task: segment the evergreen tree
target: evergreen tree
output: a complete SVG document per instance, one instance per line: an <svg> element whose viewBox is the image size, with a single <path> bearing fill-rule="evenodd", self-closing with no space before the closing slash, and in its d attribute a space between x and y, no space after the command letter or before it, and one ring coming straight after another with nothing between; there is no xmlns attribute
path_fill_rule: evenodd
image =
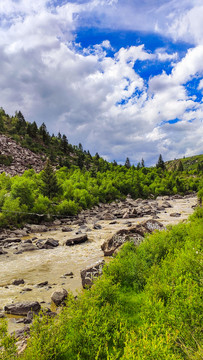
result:
<svg viewBox="0 0 203 360"><path fill-rule="evenodd" d="M162 168L160 169L165 170L165 164L163 160L162 156L160 153L158 161L156 165L157 168Z"/></svg>
<svg viewBox="0 0 203 360"><path fill-rule="evenodd" d="M185 170L183 168L183 164L181 160L180 160L177 165L177 171L183 172L181 171Z"/></svg>
<svg viewBox="0 0 203 360"><path fill-rule="evenodd" d="M131 166L129 158L127 156L125 163L125 167L129 169Z"/></svg>
<svg viewBox="0 0 203 360"><path fill-rule="evenodd" d="M145 166L144 159L142 157L141 163L141 167L144 168Z"/></svg>
<svg viewBox="0 0 203 360"><path fill-rule="evenodd" d="M58 194L60 190L60 186L58 184L57 178L49 159L47 159L44 169L42 172L41 179L42 180L41 191L43 195L48 197L50 199L54 197L54 195Z"/></svg>
<svg viewBox="0 0 203 360"><path fill-rule="evenodd" d="M68 147L68 142L67 138L65 134L64 133L61 139L61 148L64 153L67 153Z"/></svg>
<svg viewBox="0 0 203 360"><path fill-rule="evenodd" d="M42 124L39 129L39 132L42 137L43 142L46 144L50 143L49 142L49 134L46 127L45 123L42 123Z"/></svg>

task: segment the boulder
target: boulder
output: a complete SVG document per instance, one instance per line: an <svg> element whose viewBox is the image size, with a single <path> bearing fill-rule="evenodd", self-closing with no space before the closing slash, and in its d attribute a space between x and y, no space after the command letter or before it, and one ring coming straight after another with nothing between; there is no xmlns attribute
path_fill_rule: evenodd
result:
<svg viewBox="0 0 203 360"><path fill-rule="evenodd" d="M74 237L67 240L66 239L66 243L64 243L68 246L70 246L86 242L88 239L87 234L80 234L76 236L74 236Z"/></svg>
<svg viewBox="0 0 203 360"><path fill-rule="evenodd" d="M95 278L99 277L102 273L102 270L104 265L104 261L103 260L98 262L92 266L85 269L80 272L82 283L83 288L87 287L91 287Z"/></svg>
<svg viewBox="0 0 203 360"><path fill-rule="evenodd" d="M38 247L32 244L28 243L22 243L19 247L17 251L17 253L20 253L29 251L33 251L38 250Z"/></svg>
<svg viewBox="0 0 203 360"><path fill-rule="evenodd" d="M155 230L161 230L164 228L162 224L156 220L150 219L139 224L134 227L130 227L129 229L122 229L118 231L108 240L103 243L101 247L104 253L104 256L110 256L127 241L133 241L136 246L140 244L143 241L145 232L146 233L150 233Z"/></svg>
<svg viewBox="0 0 203 360"><path fill-rule="evenodd" d="M18 315L26 316L29 311L32 311L36 313L40 311L41 307L38 301L30 301L26 302L20 302L4 306L4 310L7 314Z"/></svg>
<svg viewBox="0 0 203 360"><path fill-rule="evenodd" d="M58 306L67 298L68 293L65 289L61 289L57 291L56 291L51 295L51 299L54 303L57 307Z"/></svg>
<svg viewBox="0 0 203 360"><path fill-rule="evenodd" d="M53 238L48 238L45 242L44 244L44 248L47 249L51 249L55 247L58 247L59 245L59 241L57 240L51 239Z"/></svg>

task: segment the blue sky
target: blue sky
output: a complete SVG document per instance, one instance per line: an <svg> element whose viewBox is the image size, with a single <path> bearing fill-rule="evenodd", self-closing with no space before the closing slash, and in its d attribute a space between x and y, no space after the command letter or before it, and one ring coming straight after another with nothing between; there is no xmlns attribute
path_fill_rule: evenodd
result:
<svg viewBox="0 0 203 360"><path fill-rule="evenodd" d="M137 0L52 0L48 1L44 0L0 0L0 64L1 72L0 83L1 105L11 116L17 110L21 110L28 121L36 121L39 125L44 121L50 133L64 132L72 144L82 143L84 148L93 154L97 152L108 160L123 163L128 156L134 164L144 158L147 165L155 165L160 152L165 160L203 153L203 105L202 101L203 85L203 6L201 0L146 0L141 2Z"/></svg>

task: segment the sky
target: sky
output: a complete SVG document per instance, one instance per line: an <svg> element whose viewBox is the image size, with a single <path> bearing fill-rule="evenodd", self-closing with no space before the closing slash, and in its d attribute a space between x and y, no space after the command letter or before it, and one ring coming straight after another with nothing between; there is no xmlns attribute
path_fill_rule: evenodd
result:
<svg viewBox="0 0 203 360"><path fill-rule="evenodd" d="M66 134L69 142L76 145L80 143L93 155L97 152L107 160L123 163L128 156L132 164L136 164L143 158L148 166L154 165L161 153L164 161L203 153L203 4L201 0L50 0L0 0L0 105L10 115L20 110L28 122L36 121L38 125L45 123L50 134Z"/></svg>

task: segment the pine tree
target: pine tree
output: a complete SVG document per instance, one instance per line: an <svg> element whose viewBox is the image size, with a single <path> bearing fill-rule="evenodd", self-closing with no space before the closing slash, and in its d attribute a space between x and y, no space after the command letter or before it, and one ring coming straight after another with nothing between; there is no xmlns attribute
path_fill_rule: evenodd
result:
<svg viewBox="0 0 203 360"><path fill-rule="evenodd" d="M125 163L125 167L129 169L131 166L131 164L129 159L127 156Z"/></svg>
<svg viewBox="0 0 203 360"><path fill-rule="evenodd" d="M47 159L46 163L41 176L42 183L41 187L41 191L43 195L48 197L50 199L52 198L59 193L60 189L60 187L58 183L57 178L49 159Z"/></svg>
<svg viewBox="0 0 203 360"><path fill-rule="evenodd" d="M141 167L144 168L145 166L144 159L142 157L141 163Z"/></svg>
<svg viewBox="0 0 203 360"><path fill-rule="evenodd" d="M157 168L162 168L160 169L165 170L165 164L163 160L162 156L160 153L158 161L156 165Z"/></svg>

